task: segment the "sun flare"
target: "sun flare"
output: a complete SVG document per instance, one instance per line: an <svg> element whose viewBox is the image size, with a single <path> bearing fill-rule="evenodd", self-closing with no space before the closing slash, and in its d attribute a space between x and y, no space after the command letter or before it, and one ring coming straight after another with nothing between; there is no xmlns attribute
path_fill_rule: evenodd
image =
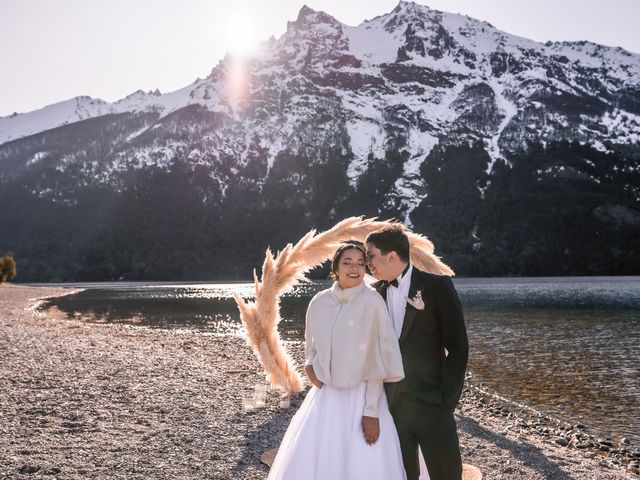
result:
<svg viewBox="0 0 640 480"><path fill-rule="evenodd" d="M237 56L233 56L231 59L228 67L226 81L228 92L231 98L240 101L245 101L248 96L249 79L248 66L244 58Z"/></svg>
<svg viewBox="0 0 640 480"><path fill-rule="evenodd" d="M238 56L249 56L255 49L256 45L255 32L254 34L255 27L248 16L240 14L235 14L227 18L224 38L228 53Z"/></svg>

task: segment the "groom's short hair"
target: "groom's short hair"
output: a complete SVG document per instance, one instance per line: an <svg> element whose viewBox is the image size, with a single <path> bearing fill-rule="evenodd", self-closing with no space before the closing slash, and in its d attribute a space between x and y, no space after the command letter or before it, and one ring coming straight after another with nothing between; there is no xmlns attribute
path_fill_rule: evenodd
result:
<svg viewBox="0 0 640 480"><path fill-rule="evenodd" d="M395 251L402 262L409 262L410 246L408 238L401 224L393 224L382 228L369 234L366 239L366 243L371 243L385 255L392 251Z"/></svg>

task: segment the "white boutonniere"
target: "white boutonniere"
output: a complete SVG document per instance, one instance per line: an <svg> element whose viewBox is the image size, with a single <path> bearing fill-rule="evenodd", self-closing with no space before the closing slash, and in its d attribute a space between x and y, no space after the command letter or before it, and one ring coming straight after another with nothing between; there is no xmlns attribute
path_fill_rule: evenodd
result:
<svg viewBox="0 0 640 480"><path fill-rule="evenodd" d="M422 298L422 293L419 289L416 294L413 298L408 298L407 296L407 303L408 303L412 306L418 310L424 310L425 308L425 304L423 299Z"/></svg>

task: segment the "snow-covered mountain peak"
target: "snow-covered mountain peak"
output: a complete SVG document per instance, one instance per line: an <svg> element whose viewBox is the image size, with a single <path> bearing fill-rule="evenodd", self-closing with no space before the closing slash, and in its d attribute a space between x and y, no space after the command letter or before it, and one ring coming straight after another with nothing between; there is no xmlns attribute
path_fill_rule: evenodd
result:
<svg viewBox="0 0 640 480"><path fill-rule="evenodd" d="M315 10L305 5L303 5L295 22L288 22L288 29L294 29L317 28L322 25L339 26L340 22L330 15L324 12Z"/></svg>
<svg viewBox="0 0 640 480"><path fill-rule="evenodd" d="M277 39L271 39L259 47L258 53L251 62L266 70L284 70L300 72L304 69L312 68L319 74L325 73L342 53L347 51L347 41L343 32L344 25L327 13L303 6L296 20L288 23L286 32Z"/></svg>
<svg viewBox="0 0 640 480"><path fill-rule="evenodd" d="M501 31L486 22L463 15L444 12L414 2L402 1L390 12L354 26L344 25L329 14L303 6L284 34L260 43L257 54L241 66L229 55L214 67L210 75L176 91L167 93L137 91L113 103L87 97L78 97L30 113L0 118L0 143L66 124L110 113L156 112L160 118L191 104L198 104L213 112L224 112L236 118L240 108L251 112L255 105L270 106L282 112L284 94L275 102L273 92L289 92L293 103L303 101L305 110L313 111L312 96L315 102L334 101L338 97L348 111L365 113L363 118L381 118L383 109L401 106L429 120L434 133L443 134L458 119L462 122L469 95L481 95L488 102L499 106L491 127L496 145L498 136L518 112L542 104L540 99L567 94L579 105L585 95L599 97L598 104L626 105L636 114L633 97L640 79L640 55L588 42L557 42L544 44ZM234 75L242 77L248 96L235 102L228 82ZM612 118L633 118L617 112L609 112ZM621 88L627 89L628 93L613 94ZM567 120L557 117L562 125ZM536 109L536 119L542 113Z"/></svg>
<svg viewBox="0 0 640 480"><path fill-rule="evenodd" d="M70 99L52 104L45 107L28 113L16 114L8 117L0 118L0 144L13 139L23 137L59 126L111 113L110 104L100 99L95 99L89 96L78 96Z"/></svg>
<svg viewBox="0 0 640 480"><path fill-rule="evenodd" d="M398 4L388 15L395 15L404 13L411 14L423 14L431 11L435 11L428 6L423 4L419 4L413 1L400 0Z"/></svg>
<svg viewBox="0 0 640 480"><path fill-rule="evenodd" d="M385 26L390 30L394 29L399 25L405 25L410 22L415 22L427 19L440 12L438 12L425 5L419 5L414 2L400 1L398 5L390 12L374 19L384 19Z"/></svg>
<svg viewBox="0 0 640 480"><path fill-rule="evenodd" d="M294 39L304 39L308 41L321 43L326 42L327 39L332 40L336 40L342 36L342 32L343 24L330 15L324 12L315 10L303 5L295 22L288 22L288 28L286 33L279 39L284 42L288 42Z"/></svg>

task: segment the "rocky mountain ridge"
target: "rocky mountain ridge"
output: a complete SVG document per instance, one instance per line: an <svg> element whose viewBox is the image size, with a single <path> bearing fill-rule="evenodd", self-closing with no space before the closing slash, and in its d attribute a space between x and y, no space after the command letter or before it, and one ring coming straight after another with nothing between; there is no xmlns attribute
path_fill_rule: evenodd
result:
<svg viewBox="0 0 640 480"><path fill-rule="evenodd" d="M538 43L497 30L488 23L403 1L393 11L351 28L327 14L304 7L282 36L266 41L249 60L226 56L206 78L169 94L138 92L114 104L86 98L0 121L0 193L13 191L9 204L19 197L38 211L43 208L74 217L90 203L103 213L100 222L90 228L83 245L92 252L95 232L116 231L131 241L127 228L113 224L154 209L153 233L192 228L200 239L187 248L174 236L172 248L191 252L234 245L233 236L259 226L263 238L250 240L245 246L262 251L267 244L280 245L312 226L323 227L348 214L395 216L431 236L463 274L499 274L638 272L638 262L629 264L628 253L639 247L633 238L640 224L640 55L586 42ZM584 234L585 227L607 254L591 261L584 245L569 267L554 269L555 260L537 271L531 264L542 248L562 260ZM160 260L162 247L136 270L131 258L117 261L103 277L156 278L149 265ZM70 123L27 135L21 124L40 128L54 108L65 111L49 124ZM158 210L166 199L155 198L160 190L176 197L175 218ZM24 227L7 247L27 244L34 225ZM507 255L504 265L486 267L497 253ZM127 242L113 239L107 249L130 249ZM569 228L575 214L582 215L585 225ZM68 218L58 235L69 235ZM184 224L187 212L196 217L193 224ZM532 209L546 208L533 222ZM521 260L530 242L531 259ZM521 233L533 229L531 239ZM171 275L186 275L179 268Z"/></svg>

